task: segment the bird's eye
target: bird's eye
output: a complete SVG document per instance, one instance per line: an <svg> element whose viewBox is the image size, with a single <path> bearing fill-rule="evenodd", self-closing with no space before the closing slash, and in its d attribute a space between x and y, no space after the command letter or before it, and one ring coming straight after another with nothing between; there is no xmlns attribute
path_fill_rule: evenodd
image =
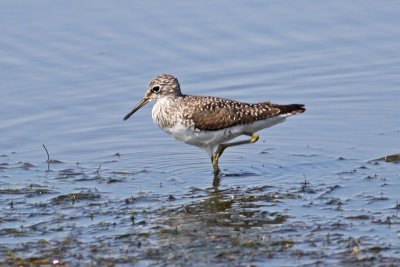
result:
<svg viewBox="0 0 400 267"><path fill-rule="evenodd" d="M160 91L160 87L159 86L155 86L152 88L152 92L157 93Z"/></svg>

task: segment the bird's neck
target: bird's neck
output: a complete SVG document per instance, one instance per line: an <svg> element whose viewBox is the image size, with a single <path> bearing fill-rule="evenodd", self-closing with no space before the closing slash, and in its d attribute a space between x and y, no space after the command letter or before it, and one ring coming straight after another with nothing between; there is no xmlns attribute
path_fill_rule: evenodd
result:
<svg viewBox="0 0 400 267"><path fill-rule="evenodd" d="M153 107L152 112L152 117L154 122L162 128L164 129L173 127L178 121L177 115L181 113L176 111L179 109L179 103L181 102L182 96L168 95L170 96L165 96L161 98L157 99L157 101Z"/></svg>

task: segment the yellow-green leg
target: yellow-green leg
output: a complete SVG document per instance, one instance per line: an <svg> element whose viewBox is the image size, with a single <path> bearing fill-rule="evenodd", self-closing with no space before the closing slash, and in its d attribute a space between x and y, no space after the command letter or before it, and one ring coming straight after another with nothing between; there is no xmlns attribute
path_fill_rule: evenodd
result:
<svg viewBox="0 0 400 267"><path fill-rule="evenodd" d="M220 172L220 170L218 166L218 161L225 149L229 147L246 144L253 143L254 143L259 139L259 135L256 133L244 133L244 134L249 136L252 138L248 140L239 141L230 143L224 143L219 145L215 153L212 158L212 163L214 171L214 175L218 175Z"/></svg>

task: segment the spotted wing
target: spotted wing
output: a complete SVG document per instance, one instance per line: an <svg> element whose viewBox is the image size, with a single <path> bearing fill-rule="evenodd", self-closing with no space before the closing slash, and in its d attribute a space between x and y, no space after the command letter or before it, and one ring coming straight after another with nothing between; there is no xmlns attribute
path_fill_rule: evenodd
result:
<svg viewBox="0 0 400 267"><path fill-rule="evenodd" d="M268 102L264 102L255 104L251 104L215 97L191 96L185 96L184 100L185 104L184 115L187 119L191 119L197 129L209 131L214 131L238 125L249 124L255 121L269 118L280 114L283 106L274 106ZM288 112L289 108L284 112Z"/></svg>

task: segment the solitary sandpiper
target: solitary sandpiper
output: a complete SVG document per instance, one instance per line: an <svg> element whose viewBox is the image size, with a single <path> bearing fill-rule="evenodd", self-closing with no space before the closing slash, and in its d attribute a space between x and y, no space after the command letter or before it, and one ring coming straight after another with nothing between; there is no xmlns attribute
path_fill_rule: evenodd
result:
<svg viewBox="0 0 400 267"><path fill-rule="evenodd" d="M136 107L123 118L125 120L150 101L157 100L152 110L152 116L153 120L160 128L180 141L196 146L208 152L212 162L214 173L217 176L220 172L218 161L225 149L229 147L256 142L260 136L255 132L282 122L288 117L305 111L304 105L300 104L279 105L268 102L263 102L252 104L211 96L194 96L182 94L177 78L169 74L162 74L157 76L149 83L147 91L144 97ZM241 135L246 135L252 137L248 140L225 143Z"/></svg>

